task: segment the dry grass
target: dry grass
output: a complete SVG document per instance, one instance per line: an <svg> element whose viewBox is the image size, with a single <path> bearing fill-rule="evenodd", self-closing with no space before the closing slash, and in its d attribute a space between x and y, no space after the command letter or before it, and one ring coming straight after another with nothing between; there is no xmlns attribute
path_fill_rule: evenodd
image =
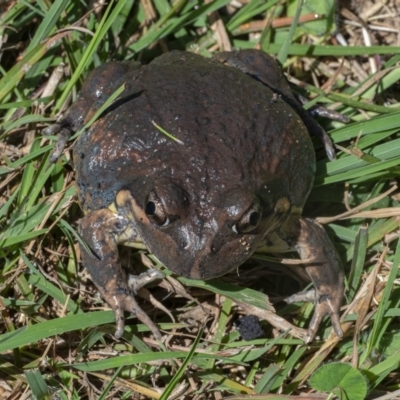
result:
<svg viewBox="0 0 400 400"><path fill-rule="evenodd" d="M400 398L399 313L400 292L397 279L400 195L397 186L400 160L399 121L399 0L342 2L341 8L326 14L339 23L338 32L326 23L326 36L317 35L306 23L300 30L290 33L285 0L271 6L260 1L200 2L196 11L188 1L175 2L169 13L165 1L120 2L126 5L101 36L99 25L107 11L107 3L60 2L60 12L51 13L49 1L21 2L0 0L0 54L1 58L0 103L1 126L0 135L0 304L3 316L0 339L0 399L52 398L59 399L244 399L257 394L257 399L300 398L327 399L327 394L316 393L307 382L314 370L324 363L338 361L351 364L367 377L371 399ZM196 282L169 276L160 286L141 291L141 304L164 332L163 343L158 343L143 325L131 318L122 341L113 339L113 316L101 300L86 271L78 263L80 256L74 229L81 214L75 196L73 169L70 162L70 147L59 162L50 167L47 160L54 141L40 137L42 131L74 98L88 70L106 60L134 58L145 62L166 51L179 47L206 55L235 47L259 47L275 53L284 48L289 56L279 55L291 80L302 85L308 95L351 117L352 124L324 123L338 147L338 160L329 163L316 142L318 160L316 184L304 213L326 224L344 263L348 284L343 326L345 337L342 341L331 334L328 320L320 330L319 339L308 347L300 340L312 312L312 305L283 305L283 297L305 287L309 282L295 262L282 268L281 260L258 254L244 267L224 278L225 286L219 282ZM265 338L243 342L232 322L249 313L265 317L273 325L263 322ZM150 254L124 250L124 261L138 270L158 263ZM264 292L268 294L283 322L273 314ZM298 46L287 47L282 38L289 35ZM94 52L87 55L89 41L98 39ZM246 5L255 5L254 12L240 13ZM239 292L233 284L252 289ZM291 335L283 330L294 325ZM346 53L345 42L353 53Z"/></svg>

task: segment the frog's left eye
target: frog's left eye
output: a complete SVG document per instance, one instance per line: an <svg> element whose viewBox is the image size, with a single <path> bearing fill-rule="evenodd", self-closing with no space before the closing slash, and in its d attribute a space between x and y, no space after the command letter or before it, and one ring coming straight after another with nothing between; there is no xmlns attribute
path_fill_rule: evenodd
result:
<svg viewBox="0 0 400 400"><path fill-rule="evenodd" d="M260 222L262 217L262 213L260 207L258 203L255 203L251 208L246 211L237 224L232 227L233 230L238 233L249 233L257 227Z"/></svg>
<svg viewBox="0 0 400 400"><path fill-rule="evenodd" d="M160 226L165 226L169 224L169 220L166 213L163 205L160 199L154 190L152 190L147 197L145 205L145 211L147 216L155 223Z"/></svg>

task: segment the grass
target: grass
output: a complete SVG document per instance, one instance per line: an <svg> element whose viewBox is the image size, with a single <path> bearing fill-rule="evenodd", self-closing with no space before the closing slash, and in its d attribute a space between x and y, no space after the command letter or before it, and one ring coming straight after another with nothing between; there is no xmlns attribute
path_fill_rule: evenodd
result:
<svg viewBox="0 0 400 400"><path fill-rule="evenodd" d="M296 14L300 2L248 0L241 8L229 0L208 2L155 0L141 3L130 0L106 3L93 12L84 1L11 1L0 3L0 118L0 286L2 317L0 340L0 376L4 396L16 398L104 399L108 398L199 399L285 399L297 397L319 388L316 399L329 397L385 399L400 392L400 357L398 268L400 259L399 231L399 192L396 186L400 170L400 123L398 90L400 49L391 43L384 45L341 47L332 39L335 35L333 2L324 2L323 18L290 29L290 25L276 27L277 17ZM172 312L174 320L143 301L143 305L165 334L165 344L156 343L146 327L131 318L121 341L114 340L113 314L103 304L84 269L79 266L79 249L76 228L80 216L69 149L55 164L48 163L55 137L42 137L40 132L76 99L77 93L89 71L110 59L134 59L146 62L169 49L191 50L206 56L230 46L237 48L259 48L279 56L286 69L302 86L304 93L352 118L349 124L322 121L338 149L337 159L329 162L316 140L317 167L315 183L304 213L324 223L343 261L347 279L346 301L343 310L344 339L339 340L331 332L329 320L321 326L318 339L306 347L301 339L313 310L312 304L283 305L281 298L307 285L295 271L294 266L283 268L279 259L259 252L240 272L240 278L231 273L225 280L195 281L168 275L167 281L150 292ZM254 314L264 318L265 337L245 342L232 325L240 314ZM333 371L314 373L319 367L338 361L353 366L329 386L318 387L321 380L331 382ZM151 264L161 268L156 259L143 250L130 255L136 269ZM370 55L379 55L382 73L371 73L367 66ZM364 66L364 73L354 74L353 61ZM211 27L210 13L222 23Z"/></svg>

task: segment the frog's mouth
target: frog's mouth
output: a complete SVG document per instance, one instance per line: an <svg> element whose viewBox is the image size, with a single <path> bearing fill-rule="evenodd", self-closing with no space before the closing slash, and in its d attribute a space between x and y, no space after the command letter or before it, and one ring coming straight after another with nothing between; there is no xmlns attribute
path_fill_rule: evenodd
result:
<svg viewBox="0 0 400 400"><path fill-rule="evenodd" d="M259 240L253 235L248 235L240 237L230 238L221 246L215 248L207 242L213 242L212 238L207 237L207 240L202 240L202 238L198 238L197 242L203 243L203 247L196 249L184 249L168 235L163 234L163 232L153 232L150 242L144 238L145 242L150 251L159 259L162 264L173 272L181 276L192 279L211 279L223 275L239 266L250 257L259 246ZM159 243L163 243L160 248Z"/></svg>
<svg viewBox="0 0 400 400"><path fill-rule="evenodd" d="M246 241L234 240L226 244L215 253L206 249L199 253L193 256L185 257L178 266L178 271L174 271L174 268L169 268L173 271L185 277L193 279L203 279L205 280L215 278L221 276L238 267L252 255L255 249L251 250Z"/></svg>

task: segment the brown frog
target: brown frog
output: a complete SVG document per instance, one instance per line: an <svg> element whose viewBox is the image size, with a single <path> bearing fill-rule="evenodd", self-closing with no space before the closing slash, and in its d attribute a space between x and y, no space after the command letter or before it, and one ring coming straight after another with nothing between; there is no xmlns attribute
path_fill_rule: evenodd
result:
<svg viewBox="0 0 400 400"><path fill-rule="evenodd" d="M301 217L302 208L312 186L315 166L315 156L309 133L315 134L323 140L329 156L335 157L330 140L320 126L305 113L294 97L280 69L271 57L258 50L243 50L238 52L220 53L211 60L188 52L170 52L143 66L135 62L112 62L103 65L93 71L85 82L77 100L62 119L47 129L45 133L61 133L52 159L58 157L71 134L81 128L118 87L125 83L125 89L115 102L105 110L95 123L80 136L75 146L74 157L80 202L85 214L80 223L80 232L91 251L82 250L83 261L103 297L115 312L117 327L115 337L121 337L124 329L124 310L133 313L150 328L157 339L161 336L156 326L135 302L134 293L149 280L160 278L161 274L153 271L141 276L129 276L121 266L118 251L119 244L143 244L169 269L179 275L195 279L214 278L238 267L261 246L297 250L315 286L315 312L309 326L306 342L312 341L323 316L329 315L337 336L343 335L338 318L343 292L343 277L338 256L324 229L315 221Z"/></svg>

